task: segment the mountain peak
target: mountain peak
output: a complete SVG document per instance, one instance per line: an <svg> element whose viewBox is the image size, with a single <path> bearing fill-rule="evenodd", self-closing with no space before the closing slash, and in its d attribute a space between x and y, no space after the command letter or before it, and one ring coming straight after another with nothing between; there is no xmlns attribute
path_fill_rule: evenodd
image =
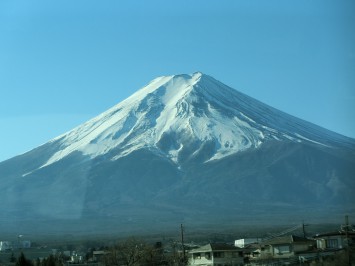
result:
<svg viewBox="0 0 355 266"><path fill-rule="evenodd" d="M171 75L171 77L181 78L190 79L198 80L199 78L203 76L207 77L208 75L205 74L199 71L195 71L197 72L193 72L192 74L188 74L184 73Z"/></svg>
<svg viewBox="0 0 355 266"><path fill-rule="evenodd" d="M227 86L211 77L200 72L196 72L192 74L184 74L158 77L139 90L131 96L102 114L52 141L60 141L61 150L55 153L43 167L53 163L76 151L92 157L109 154L113 160L123 157L139 149L149 149L179 164L192 158L199 158L204 161L219 159L234 153L257 147L270 140L282 141L305 142L326 146L341 142L347 142L354 146L354 141L309 123L286 114L262 103Z"/></svg>

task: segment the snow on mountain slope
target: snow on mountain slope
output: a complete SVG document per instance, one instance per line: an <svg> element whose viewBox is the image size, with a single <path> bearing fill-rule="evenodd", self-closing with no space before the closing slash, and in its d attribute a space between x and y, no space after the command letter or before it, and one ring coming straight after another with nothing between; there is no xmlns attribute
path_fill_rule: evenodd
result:
<svg viewBox="0 0 355 266"><path fill-rule="evenodd" d="M269 139L294 141L299 142L306 141L328 146L343 142L354 145L352 140L281 112L239 92L221 83L209 76L198 72L191 75L185 75L165 76L157 78L128 98L95 118L56 138L51 141L60 141L61 149L52 156L41 168L49 165L67 156L73 152L78 151L93 158L107 153L114 150L115 154L110 160L117 159L127 155L136 150L143 148L149 149L165 156L179 165L181 153L188 148L192 155L199 153L203 143L210 143L213 147L205 161L219 159L231 154L251 148L256 148Z"/></svg>
<svg viewBox="0 0 355 266"><path fill-rule="evenodd" d="M215 224L219 226L230 221L266 220L279 223L282 216L292 220L298 217L313 217L319 221L354 212L355 140L345 137L279 111L239 92L206 75L195 73L191 75L178 75L157 78L128 98L100 115L43 145L24 154L0 163L0 191L3 201L0 217L0 231L9 232L45 230L62 232L96 232L102 229L111 233L118 229L131 233L133 228L149 228L166 226L170 228L178 220L199 226Z"/></svg>

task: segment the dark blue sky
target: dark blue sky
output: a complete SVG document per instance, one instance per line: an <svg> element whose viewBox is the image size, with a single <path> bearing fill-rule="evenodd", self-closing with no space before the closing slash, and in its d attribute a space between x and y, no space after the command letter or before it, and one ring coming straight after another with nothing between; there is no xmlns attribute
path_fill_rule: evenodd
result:
<svg viewBox="0 0 355 266"><path fill-rule="evenodd" d="M326 128L351 137L355 137L355 32L354 1L300 0L291 1L256 0L234 1L183 0L175 1L158 0L148 1L98 1L84 0L44 1L19 1L5 0L0 2L0 124L0 161L31 149L57 136L104 111L127 97L157 76L201 71L244 93L281 110Z"/></svg>

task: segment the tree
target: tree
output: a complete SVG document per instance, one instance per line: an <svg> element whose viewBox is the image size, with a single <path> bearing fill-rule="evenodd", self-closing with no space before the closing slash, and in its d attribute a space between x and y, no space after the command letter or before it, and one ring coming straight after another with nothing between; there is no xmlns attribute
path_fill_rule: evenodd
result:
<svg viewBox="0 0 355 266"><path fill-rule="evenodd" d="M42 265L45 266L56 266L56 260L54 256L52 255L50 255L47 259L43 260Z"/></svg>
<svg viewBox="0 0 355 266"><path fill-rule="evenodd" d="M30 262L32 261L27 260L24 254L23 253L22 251L17 261L16 262L16 266L32 266L34 265Z"/></svg>
<svg viewBox="0 0 355 266"><path fill-rule="evenodd" d="M41 266L41 262L39 258L38 257L35 261L35 266Z"/></svg>
<svg viewBox="0 0 355 266"><path fill-rule="evenodd" d="M14 254L12 251L10 258L9 262L10 261L12 263L16 262L16 259Z"/></svg>
<svg viewBox="0 0 355 266"><path fill-rule="evenodd" d="M105 261L106 265L124 265L131 266L135 265L140 261L141 261L144 253L145 245L144 243L134 238L130 238L120 243L111 248L108 253L105 257Z"/></svg>

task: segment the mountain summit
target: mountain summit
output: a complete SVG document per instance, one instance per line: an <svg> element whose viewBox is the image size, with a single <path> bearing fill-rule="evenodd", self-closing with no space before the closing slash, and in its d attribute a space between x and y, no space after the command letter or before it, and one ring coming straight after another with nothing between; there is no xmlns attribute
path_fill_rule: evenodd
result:
<svg viewBox="0 0 355 266"><path fill-rule="evenodd" d="M164 76L157 78L125 100L91 120L29 152L0 163L0 192L3 197L4 210L0 216L0 226L9 230L20 227L29 230L41 220L43 228L54 230L49 224L61 231L94 229L101 226L111 230L117 230L117 224L123 231L151 226L175 226L176 220L196 225L225 223L234 219L262 219L277 220L281 217L310 216L302 218L324 219L331 210L334 217L353 210L352 204L354 200L355 140L330 131L277 110L229 87L207 75L198 72L191 75Z"/></svg>
<svg viewBox="0 0 355 266"><path fill-rule="evenodd" d="M355 145L353 141L321 128L281 112L226 86L209 76L198 72L191 75L184 75L166 76L157 78L127 99L95 118L54 140L60 140L62 148L50 157L43 167L51 164L69 155L74 151L78 151L93 158L115 150L112 160L120 158L142 148L146 148L169 159L178 164L198 154L208 145L208 152L204 156L205 161L218 159L251 148L256 148L268 140L288 140L298 142L311 142L327 146L342 143L350 145Z"/></svg>

